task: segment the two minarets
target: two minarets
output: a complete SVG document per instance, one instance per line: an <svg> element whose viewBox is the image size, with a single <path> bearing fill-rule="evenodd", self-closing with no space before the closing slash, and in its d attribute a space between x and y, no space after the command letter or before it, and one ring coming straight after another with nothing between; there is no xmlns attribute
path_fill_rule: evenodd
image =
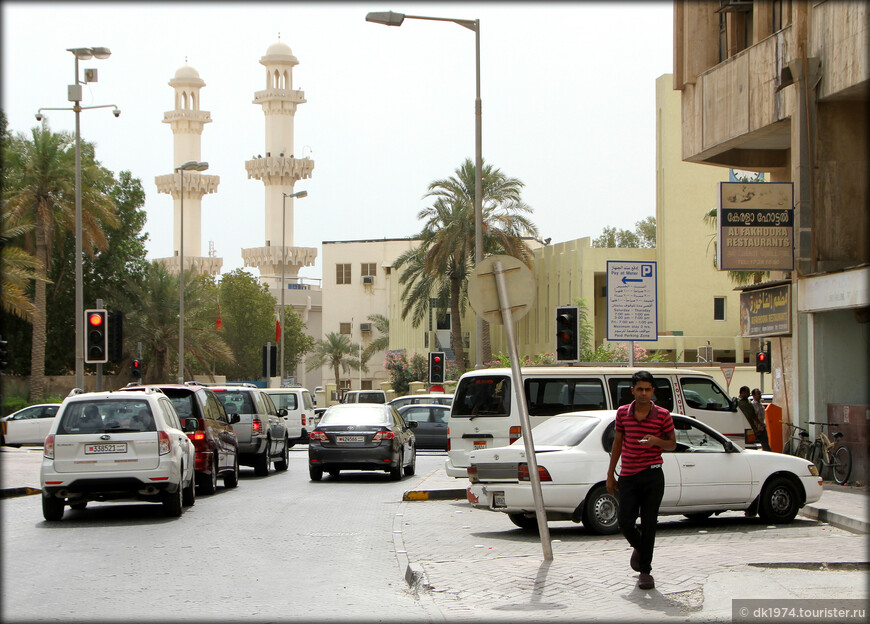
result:
<svg viewBox="0 0 870 624"><path fill-rule="evenodd" d="M294 117L298 105L306 102L303 91L293 90L292 71L298 61L287 44L279 41L269 47L259 62L266 68L265 90L256 91L253 103L261 105L265 118L265 154L244 162L249 177L261 180L265 187L265 246L240 250L245 265L259 268L261 282L279 292L282 276L289 283L294 283L301 267L313 265L317 254L316 248L293 247L293 200L294 186L297 181L311 176L315 163L309 158L296 158L294 152ZM188 161L201 161L201 136L204 125L211 122L210 113L200 109L200 91L206 84L192 66L183 65L168 84L175 90L175 109L164 114L163 122L170 125L174 139L173 162L175 168ZM222 259L211 255L203 257L201 251L201 205L203 195L217 191L220 176L203 174L196 171L183 171L184 269L215 275L220 271ZM178 272L182 210L182 171L155 177L158 192L172 195L174 202L174 257L158 259L169 269Z"/></svg>

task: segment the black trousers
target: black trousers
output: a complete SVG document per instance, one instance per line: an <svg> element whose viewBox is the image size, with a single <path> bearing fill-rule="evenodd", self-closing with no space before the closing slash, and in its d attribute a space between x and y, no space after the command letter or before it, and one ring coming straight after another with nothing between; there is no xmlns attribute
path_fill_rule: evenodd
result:
<svg viewBox="0 0 870 624"><path fill-rule="evenodd" d="M665 485L662 467L646 469L636 474L618 479L618 493L619 506L618 519L621 531L631 546L638 550L640 557L640 571L649 574L652 568L652 563L658 512L664 492ZM636 527L636 520L640 516L640 527Z"/></svg>

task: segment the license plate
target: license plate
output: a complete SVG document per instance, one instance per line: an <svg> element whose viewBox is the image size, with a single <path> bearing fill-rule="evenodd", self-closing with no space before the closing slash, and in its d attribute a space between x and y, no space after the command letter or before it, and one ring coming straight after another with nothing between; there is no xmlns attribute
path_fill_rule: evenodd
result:
<svg viewBox="0 0 870 624"><path fill-rule="evenodd" d="M364 438L363 436L338 436L336 439L338 443L358 443L363 442Z"/></svg>
<svg viewBox="0 0 870 624"><path fill-rule="evenodd" d="M103 444L96 444L86 445L85 452L87 454L123 453L127 453L127 443L107 443Z"/></svg>
<svg viewBox="0 0 870 624"><path fill-rule="evenodd" d="M506 507L506 503L505 499L504 492L493 492L493 507Z"/></svg>
<svg viewBox="0 0 870 624"><path fill-rule="evenodd" d="M473 441L473 449L476 450L485 449L487 445L486 441L484 440Z"/></svg>

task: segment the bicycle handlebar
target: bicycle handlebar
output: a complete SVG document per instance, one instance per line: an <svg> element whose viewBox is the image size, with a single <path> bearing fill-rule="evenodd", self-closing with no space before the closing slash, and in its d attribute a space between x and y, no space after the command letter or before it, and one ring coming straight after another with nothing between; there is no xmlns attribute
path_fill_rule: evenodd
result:
<svg viewBox="0 0 870 624"><path fill-rule="evenodd" d="M828 423L822 422L808 421L808 424L818 425L836 427L840 425L837 423Z"/></svg>

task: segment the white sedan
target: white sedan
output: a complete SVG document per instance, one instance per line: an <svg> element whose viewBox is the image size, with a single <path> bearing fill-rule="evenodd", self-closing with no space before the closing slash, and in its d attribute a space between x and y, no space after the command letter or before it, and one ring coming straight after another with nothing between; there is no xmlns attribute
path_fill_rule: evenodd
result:
<svg viewBox="0 0 870 624"><path fill-rule="evenodd" d="M2 419L0 423L0 432L2 432L2 445L19 446L24 444L41 446L49 432L60 404L37 404L22 409Z"/></svg>
<svg viewBox="0 0 870 624"><path fill-rule="evenodd" d="M748 518L758 514L769 523L791 522L803 505L817 501L822 495L822 481L815 466L807 460L777 453L742 449L718 432L692 418L673 414L677 446L674 452L663 452L663 467L666 486L659 514L681 514L693 519L702 519L729 510L744 510ZM606 490L605 481L614 434L615 410L579 412L552 417L532 430L545 507L548 521L581 521L590 533L611 534L619 530L617 519L618 503ZM470 454L468 500L473 506L506 513L512 522L521 528L537 529L537 522L523 440L519 438L513 445L475 451Z"/></svg>

